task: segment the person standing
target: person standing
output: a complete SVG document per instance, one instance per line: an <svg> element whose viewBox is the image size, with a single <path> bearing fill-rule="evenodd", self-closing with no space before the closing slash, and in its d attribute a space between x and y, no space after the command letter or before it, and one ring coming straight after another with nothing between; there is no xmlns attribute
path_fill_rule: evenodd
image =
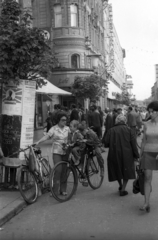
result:
<svg viewBox="0 0 158 240"><path fill-rule="evenodd" d="M113 117L112 110L110 110L106 109L107 116L106 117L104 125L105 126L105 130L103 135L102 142L104 142L104 139L109 129L111 129L113 126Z"/></svg>
<svg viewBox="0 0 158 240"><path fill-rule="evenodd" d="M141 159L140 166L141 164L141 169L143 169L145 174L144 191L145 192L144 197L144 203L140 210L143 211L149 212L150 210L150 196L152 189L152 178L153 170L158 170L158 101L153 101L148 105L147 109L149 112L151 119L146 122L144 122L144 131L143 138L141 146L141 151L140 155L142 156Z"/></svg>
<svg viewBox="0 0 158 240"><path fill-rule="evenodd" d="M50 129L47 134L40 139L34 144L38 145L43 142L51 138L52 138L52 157L54 165L63 160L66 154L64 150L63 149L63 144L67 143L68 139L68 134L69 136L70 131L69 127L66 126L67 118L67 117L66 113L62 112L59 112L57 116L57 124L51 128ZM53 184L54 191L58 192L58 193L63 195L67 195L66 189L67 185L67 178L66 180L64 176L66 176L65 171L67 171L63 168L64 169L58 169L54 177L54 186Z"/></svg>
<svg viewBox="0 0 158 240"><path fill-rule="evenodd" d="M113 110L113 127L115 124L115 120L118 114L117 109L115 107Z"/></svg>
<svg viewBox="0 0 158 240"><path fill-rule="evenodd" d="M51 114L51 120L54 127L57 123L57 116L58 114L61 110L61 105L59 104L55 104L54 106L54 110Z"/></svg>
<svg viewBox="0 0 158 240"><path fill-rule="evenodd" d="M125 190L129 179L135 179L135 170L134 161L139 158L139 155L136 143L136 140L133 132L126 124L126 117L122 115L118 115L116 118L115 126L110 129L107 133L103 142L104 146L109 148L107 163L108 165L108 177L110 182L117 181L118 181L119 185L120 196L124 196L128 194L129 193Z"/></svg>
<svg viewBox="0 0 158 240"><path fill-rule="evenodd" d="M72 104L72 110L70 116L70 122L74 120L80 121L79 120L79 114L77 108L75 104Z"/></svg>
<svg viewBox="0 0 158 240"><path fill-rule="evenodd" d="M104 115L103 111L102 111L100 106L98 106L98 111L101 117L101 127L103 127L103 119Z"/></svg>
<svg viewBox="0 0 158 240"><path fill-rule="evenodd" d="M102 124L101 117L98 111L97 110L96 112L97 108L94 104L90 109L91 111L88 116L88 124L90 128L92 128L93 131L96 132L97 135L100 140L102 136Z"/></svg>
<svg viewBox="0 0 158 240"><path fill-rule="evenodd" d="M137 117L138 114L134 111L132 107L130 106L128 109L127 120L127 124L133 131L136 137L136 131L137 123L137 119L138 115Z"/></svg>

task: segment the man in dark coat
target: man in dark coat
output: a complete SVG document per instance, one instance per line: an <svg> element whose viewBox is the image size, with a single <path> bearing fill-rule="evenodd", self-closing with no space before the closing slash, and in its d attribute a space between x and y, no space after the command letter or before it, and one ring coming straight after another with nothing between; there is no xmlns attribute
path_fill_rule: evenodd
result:
<svg viewBox="0 0 158 240"><path fill-rule="evenodd" d="M80 121L79 120L79 114L75 104L72 104L72 111L70 115L70 122L74 120Z"/></svg>
<svg viewBox="0 0 158 240"><path fill-rule="evenodd" d="M136 130L138 119L138 113L135 112L131 106L130 106L128 110L127 119L127 124L133 131L136 136Z"/></svg>
<svg viewBox="0 0 158 240"><path fill-rule="evenodd" d="M129 193L125 190L127 183L129 179L135 179L135 172L134 161L139 158L139 155L136 143L136 139L132 130L125 124L126 120L126 118L122 115L118 115L116 119L116 123L115 126L110 129L106 135L104 141L104 145L109 148L107 163L108 165L108 174L109 180L110 182L114 181L118 181L119 184L120 196L124 196L128 194ZM123 184L122 182L123 179Z"/></svg>
<svg viewBox="0 0 158 240"><path fill-rule="evenodd" d="M97 110L96 112L97 108L96 106L91 106L91 111L88 115L88 124L90 128L92 128L93 131L96 132L97 135L100 140L102 136L102 123L101 116Z"/></svg>
<svg viewBox="0 0 158 240"><path fill-rule="evenodd" d="M105 131L103 135L102 141L104 144L104 140L107 133L109 129L110 129L114 126L113 115L111 110L106 110L107 114L104 125L105 127Z"/></svg>

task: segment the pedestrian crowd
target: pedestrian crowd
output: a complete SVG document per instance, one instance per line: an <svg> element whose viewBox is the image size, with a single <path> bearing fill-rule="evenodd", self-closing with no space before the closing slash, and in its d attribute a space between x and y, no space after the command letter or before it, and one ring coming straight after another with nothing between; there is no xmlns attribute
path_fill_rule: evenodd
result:
<svg viewBox="0 0 158 240"><path fill-rule="evenodd" d="M36 144L43 142L52 137L53 142L52 151L54 164L64 160L65 154L63 148L63 144L69 142L73 148L74 164L78 165L82 160L86 144L94 146L97 159L102 170L100 174L104 174L104 161L101 153L104 151L104 147L109 148L107 161L108 171L108 178L110 182L118 181L119 196L125 196L129 193L125 190L129 179L136 179L135 170L136 165L139 164L144 172L144 198L145 200L143 205L140 210L148 212L150 211L150 194L152 190L151 184L152 178L152 170L158 170L158 105L158 101L154 101L149 104L147 108L138 108L138 106L131 106L123 108L106 109L102 111L101 107L94 105L90 106L89 110L85 109L79 104L77 107L74 103L71 108L63 107L59 104L54 106L54 111L49 113L49 115L46 121L47 123L45 134ZM136 139L143 132L143 138L140 152L139 152ZM66 195L66 185L60 187L61 194ZM103 128L105 128L104 134L102 135ZM59 174L61 179L63 177Z"/></svg>

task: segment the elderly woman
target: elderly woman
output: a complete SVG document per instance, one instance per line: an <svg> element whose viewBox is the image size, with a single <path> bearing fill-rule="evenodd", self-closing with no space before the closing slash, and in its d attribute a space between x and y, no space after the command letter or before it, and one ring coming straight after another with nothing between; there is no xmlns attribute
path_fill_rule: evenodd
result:
<svg viewBox="0 0 158 240"><path fill-rule="evenodd" d="M69 127L66 126L67 119L67 115L63 112L59 112L57 116L57 125L56 125L51 128L50 129L46 135L41 138L38 142L36 142L37 145L51 138L52 138L52 154L54 165L59 162L63 160L64 160L65 152L63 149L63 144L67 143L68 139L68 135L70 131ZM66 181L63 179L65 175L64 173L64 169L59 169L59 170L54 178L54 185L55 191L59 191L61 195L67 195L66 188ZM59 189L60 187L60 191Z"/></svg>
<svg viewBox="0 0 158 240"><path fill-rule="evenodd" d="M108 165L108 177L110 182L117 181L118 181L119 185L120 196L124 196L128 194L129 193L125 190L128 180L131 179L135 179L135 172L134 161L139 158L139 155L138 150L136 144L136 140L134 135L132 131L126 124L126 117L122 115L118 115L116 118L115 122L115 126L108 131L106 137L105 135L104 145L109 148L107 163Z"/></svg>
<svg viewBox="0 0 158 240"><path fill-rule="evenodd" d="M144 194L145 198L144 204L140 209L140 210L148 212L150 211L150 195L152 188L151 184L152 180L152 174L153 170L158 170L158 101L154 101L149 104L147 109L150 115L151 118L152 119L144 123L144 133L141 147L141 151L140 155L142 156L141 159L141 168L144 169L145 177L144 189L145 195Z"/></svg>

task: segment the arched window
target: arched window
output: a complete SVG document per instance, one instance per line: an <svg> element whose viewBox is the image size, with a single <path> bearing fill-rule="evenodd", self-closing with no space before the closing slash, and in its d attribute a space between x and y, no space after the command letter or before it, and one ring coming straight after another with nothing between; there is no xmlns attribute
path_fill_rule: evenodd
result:
<svg viewBox="0 0 158 240"><path fill-rule="evenodd" d="M71 67L74 69L80 68L80 56L77 54L73 54L71 57Z"/></svg>
<svg viewBox="0 0 158 240"><path fill-rule="evenodd" d="M59 4L57 5L55 5L54 8L54 13L55 27L57 28L58 27L62 27L62 18L61 5Z"/></svg>
<svg viewBox="0 0 158 240"><path fill-rule="evenodd" d="M77 27L78 25L78 6L74 4L71 4L70 7L71 23L72 28L73 27Z"/></svg>

